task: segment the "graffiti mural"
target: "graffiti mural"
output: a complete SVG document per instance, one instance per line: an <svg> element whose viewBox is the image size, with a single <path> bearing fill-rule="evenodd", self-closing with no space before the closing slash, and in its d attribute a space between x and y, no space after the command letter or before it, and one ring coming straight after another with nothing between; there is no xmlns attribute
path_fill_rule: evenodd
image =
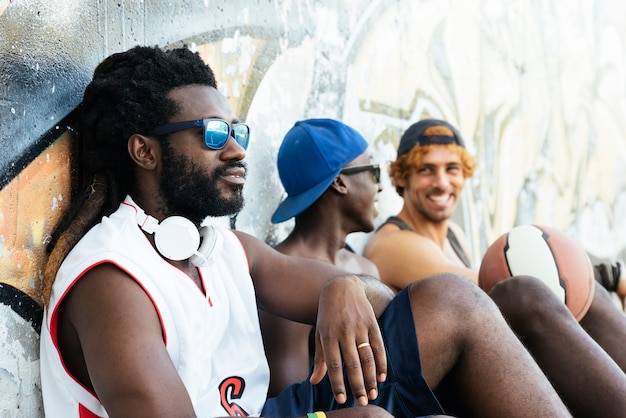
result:
<svg viewBox="0 0 626 418"><path fill-rule="evenodd" d="M625 257L626 245L626 183L623 162L626 158L626 6L617 1L433 0L279 0L263 2L212 0L141 1L0 0L0 285L0 416L42 416L38 369L38 336L41 319L41 278L46 259L45 245L68 204L72 183L72 114L97 63L110 54L139 44L167 46L190 45L214 68L219 85L238 115L252 127L253 135L248 154L249 174L245 191L246 207L236 218L217 220L274 244L286 235L292 224L271 225L269 218L284 194L274 165L283 134L299 119L310 117L335 117L358 129L371 144L375 159L384 165L393 158L400 135L411 124L423 117L445 118L458 127L479 164L475 178L468 183L457 216L473 243L475 263L489 243L516 224L539 223L558 227L577 237L593 258L607 260ZM401 202L384 172L378 222L398 210ZM368 235L355 234L349 238L353 247L360 250Z"/></svg>

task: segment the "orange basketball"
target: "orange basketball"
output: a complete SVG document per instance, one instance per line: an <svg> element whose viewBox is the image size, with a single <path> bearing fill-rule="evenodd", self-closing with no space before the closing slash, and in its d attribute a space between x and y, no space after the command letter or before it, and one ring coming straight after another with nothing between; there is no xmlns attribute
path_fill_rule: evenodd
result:
<svg viewBox="0 0 626 418"><path fill-rule="evenodd" d="M530 275L541 279L569 309L578 321L584 317L590 306L594 293L594 274L592 265L587 254L578 242L563 232L551 227L535 225L525 225L516 227L499 237L486 251L479 270L479 286L488 293L499 282L515 275Z"/></svg>

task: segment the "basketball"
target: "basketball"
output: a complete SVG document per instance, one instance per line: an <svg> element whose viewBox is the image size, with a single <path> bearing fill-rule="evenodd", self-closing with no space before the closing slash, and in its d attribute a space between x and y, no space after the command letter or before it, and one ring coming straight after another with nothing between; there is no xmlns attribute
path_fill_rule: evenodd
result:
<svg viewBox="0 0 626 418"><path fill-rule="evenodd" d="M560 230L550 227L535 225L524 225L516 227L502 235L491 244L483 257L479 271L479 286L488 293L499 282L515 275L530 275L541 279L569 309L578 321L583 318L590 306L594 293L594 274L591 262L587 254L578 242Z"/></svg>

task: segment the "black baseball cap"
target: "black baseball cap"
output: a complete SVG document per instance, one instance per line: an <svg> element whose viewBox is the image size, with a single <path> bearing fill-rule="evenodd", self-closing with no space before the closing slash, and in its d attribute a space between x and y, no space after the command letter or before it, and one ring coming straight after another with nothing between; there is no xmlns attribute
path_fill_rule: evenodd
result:
<svg viewBox="0 0 626 418"><path fill-rule="evenodd" d="M466 147L463 139L457 129L445 121L436 119L425 119L417 122L409 127L402 136L398 147L397 158L408 152L417 145L438 144L456 144L464 148Z"/></svg>

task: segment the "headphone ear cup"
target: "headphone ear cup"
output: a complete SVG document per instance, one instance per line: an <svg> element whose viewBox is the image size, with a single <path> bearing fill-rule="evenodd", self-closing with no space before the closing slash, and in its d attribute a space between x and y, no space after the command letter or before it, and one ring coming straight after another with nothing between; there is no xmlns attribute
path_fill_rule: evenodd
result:
<svg viewBox="0 0 626 418"><path fill-rule="evenodd" d="M200 244L200 236L198 230L194 224L186 218L179 216L171 216L160 222L159 226L154 235L155 245L160 254L169 259L175 261L184 260L192 256L196 251Z"/></svg>

